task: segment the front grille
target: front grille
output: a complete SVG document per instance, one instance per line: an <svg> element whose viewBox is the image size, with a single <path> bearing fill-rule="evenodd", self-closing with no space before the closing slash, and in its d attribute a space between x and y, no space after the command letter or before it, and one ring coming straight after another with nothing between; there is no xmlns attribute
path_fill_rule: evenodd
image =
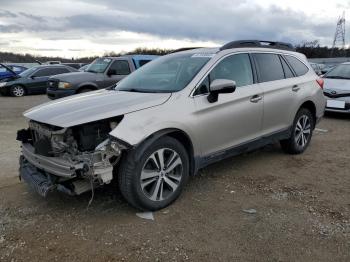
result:
<svg viewBox="0 0 350 262"><path fill-rule="evenodd" d="M326 97L333 98L348 97L350 96L350 93L346 93L340 94L336 93L334 94L326 92L324 92L324 94Z"/></svg>
<svg viewBox="0 0 350 262"><path fill-rule="evenodd" d="M39 137L37 140L36 138L33 144L35 150L35 154L38 154L44 156L52 156L52 147L50 138L46 137ZM37 134L36 137L38 137Z"/></svg>
<svg viewBox="0 0 350 262"><path fill-rule="evenodd" d="M33 146L35 150L35 153L40 155L47 156L52 156L53 152L51 140L52 132L53 132L58 130L62 128L52 126L45 124L39 123L34 121L30 121L29 125L33 135Z"/></svg>

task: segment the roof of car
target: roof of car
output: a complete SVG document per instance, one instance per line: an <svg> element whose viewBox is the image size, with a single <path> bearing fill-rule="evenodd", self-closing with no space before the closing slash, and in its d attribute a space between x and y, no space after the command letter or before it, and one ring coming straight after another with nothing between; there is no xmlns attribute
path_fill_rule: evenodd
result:
<svg viewBox="0 0 350 262"><path fill-rule="evenodd" d="M70 67L70 66L62 64L43 64L41 65L37 65L33 67L37 68L41 68L56 67Z"/></svg>
<svg viewBox="0 0 350 262"><path fill-rule="evenodd" d="M112 57L112 56L101 57L101 58L114 59L122 59L129 58L137 60L141 60L146 59L146 60L150 59L151 60L160 56L156 55L144 55L140 54L134 55L130 54L132 55L125 55Z"/></svg>

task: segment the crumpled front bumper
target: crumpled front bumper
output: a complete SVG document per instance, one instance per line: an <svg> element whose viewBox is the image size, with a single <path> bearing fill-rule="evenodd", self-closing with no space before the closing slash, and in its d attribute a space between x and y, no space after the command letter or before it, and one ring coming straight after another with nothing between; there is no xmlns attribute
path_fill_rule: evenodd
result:
<svg viewBox="0 0 350 262"><path fill-rule="evenodd" d="M34 147L28 143L22 143L22 153L25 159L36 167L41 169L49 173L60 177L64 177L71 178L76 176L76 171L83 169L84 165L85 164L81 163L75 164L69 161L56 157L46 157L35 153Z"/></svg>

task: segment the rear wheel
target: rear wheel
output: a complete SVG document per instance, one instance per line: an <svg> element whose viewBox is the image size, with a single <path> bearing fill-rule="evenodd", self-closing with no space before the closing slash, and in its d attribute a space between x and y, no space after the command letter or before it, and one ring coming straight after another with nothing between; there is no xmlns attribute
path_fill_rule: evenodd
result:
<svg viewBox="0 0 350 262"><path fill-rule="evenodd" d="M25 95L26 92L25 91L24 87L19 85L14 85L16 86L12 86L10 89L10 92L11 96L17 97L21 97Z"/></svg>
<svg viewBox="0 0 350 262"><path fill-rule="evenodd" d="M286 152L290 154L299 154L304 152L308 146L311 140L313 131L315 125L314 118L309 110L305 108L301 108L298 112L296 116L293 124L291 137L289 139L283 140L281 142L282 149Z"/></svg>
<svg viewBox="0 0 350 262"><path fill-rule="evenodd" d="M158 210L167 206L177 199L187 181L189 173L189 161L187 153L184 147L180 142L173 138L167 137L162 137L150 145L145 145L129 152L121 162L118 174L119 187L122 194L127 201L136 208L144 210Z"/></svg>

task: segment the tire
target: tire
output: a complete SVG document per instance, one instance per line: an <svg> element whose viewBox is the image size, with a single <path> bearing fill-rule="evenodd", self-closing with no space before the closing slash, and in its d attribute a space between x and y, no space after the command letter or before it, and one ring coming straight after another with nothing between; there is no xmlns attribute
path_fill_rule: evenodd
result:
<svg viewBox="0 0 350 262"><path fill-rule="evenodd" d="M291 154L299 154L304 152L308 146L311 140L315 124L314 118L312 114L309 110L305 108L301 108L297 113L293 123L291 137L285 140L280 141L281 146L284 152Z"/></svg>
<svg viewBox="0 0 350 262"><path fill-rule="evenodd" d="M15 85L10 88L10 95L16 97L21 97L25 95L26 93L26 91L24 87L20 85Z"/></svg>
<svg viewBox="0 0 350 262"><path fill-rule="evenodd" d="M139 147L128 152L121 160L121 164L118 170L118 182L120 191L127 202L137 209L153 211L161 209L167 206L177 199L188 179L189 173L189 158L186 150L182 144L177 140L173 138L164 136L160 138L151 144L145 143ZM159 169L164 166L163 170ZM163 157L164 161L160 161Z"/></svg>
<svg viewBox="0 0 350 262"><path fill-rule="evenodd" d="M79 90L78 93L78 94L82 93L91 92L89 91L94 91L94 89L88 88L83 88Z"/></svg>

